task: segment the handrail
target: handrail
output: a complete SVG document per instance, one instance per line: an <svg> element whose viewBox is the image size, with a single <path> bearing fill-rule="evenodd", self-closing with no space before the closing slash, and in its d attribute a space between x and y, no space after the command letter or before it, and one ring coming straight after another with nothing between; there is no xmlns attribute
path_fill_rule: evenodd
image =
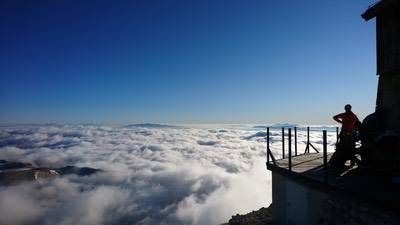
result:
<svg viewBox="0 0 400 225"><path fill-rule="evenodd" d="M270 129L271 128L267 127L267 165L271 163L275 165L276 167L276 159L272 152L270 148ZM288 167L289 171L292 171L292 156L293 158L292 151L292 128L288 128ZM328 163L327 144L327 130L322 130L323 136L323 144L322 142L323 147L322 151L323 155L323 163L324 167L326 167ZM313 148L317 153L321 152L310 142L310 127L307 127L307 142L305 152L302 154L310 154L310 148ZM285 159L285 129L286 128L282 127L282 159ZM294 140L295 152L294 156L297 156L297 127L294 127ZM339 134L339 130L337 126L336 128L336 142L338 142Z"/></svg>

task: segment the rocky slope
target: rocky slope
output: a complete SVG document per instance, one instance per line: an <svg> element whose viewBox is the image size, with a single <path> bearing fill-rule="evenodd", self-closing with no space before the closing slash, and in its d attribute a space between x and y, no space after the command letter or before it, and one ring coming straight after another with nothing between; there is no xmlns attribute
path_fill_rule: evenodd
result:
<svg viewBox="0 0 400 225"><path fill-rule="evenodd" d="M228 223L222 224L220 225L272 225L272 220L271 205L267 208L263 207L256 211L253 211L249 213L244 215L240 215L238 214L234 216L230 219Z"/></svg>
<svg viewBox="0 0 400 225"><path fill-rule="evenodd" d="M49 179L53 177L70 174L75 174L79 176L85 176L93 174L101 171L102 170L87 167L83 167L67 166L59 168L40 168L32 166L32 164L24 162L9 162L5 160L0 160L0 185L12 185L17 184L24 181L38 181L42 179Z"/></svg>

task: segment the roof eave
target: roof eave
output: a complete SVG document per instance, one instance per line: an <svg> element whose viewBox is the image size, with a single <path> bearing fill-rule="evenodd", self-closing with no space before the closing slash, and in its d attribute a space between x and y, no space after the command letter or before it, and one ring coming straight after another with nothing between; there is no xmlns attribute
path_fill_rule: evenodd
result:
<svg viewBox="0 0 400 225"><path fill-rule="evenodd" d="M377 3L369 8L361 15L364 20L367 21L373 18L386 11L391 10L392 10L399 7L399 3L400 1L396 0L382 0Z"/></svg>

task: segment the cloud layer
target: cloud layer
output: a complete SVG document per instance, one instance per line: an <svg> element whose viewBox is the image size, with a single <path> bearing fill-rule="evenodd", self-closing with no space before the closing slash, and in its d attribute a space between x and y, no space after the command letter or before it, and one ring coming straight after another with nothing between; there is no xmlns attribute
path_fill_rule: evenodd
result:
<svg viewBox="0 0 400 225"><path fill-rule="evenodd" d="M62 176L43 183L24 183L17 186L0 186L0 224L72 224L76 225L97 224L172 224L214 225L225 222L235 213L245 213L267 205L271 202L270 183L270 174L265 167L266 156L265 131L263 127L237 126L229 126L209 129L201 128L157 126L138 126L116 127L85 125L54 125L50 126L17 126L0 128L0 160L31 162L34 166L59 167L69 165L98 168L106 171L86 177L79 177L75 175ZM280 129L272 130L272 149L278 158L280 153ZM316 143L321 143L322 132L313 130L311 139ZM304 149L305 133L302 129L298 136L300 149ZM329 133L329 139L332 148L335 134Z"/></svg>

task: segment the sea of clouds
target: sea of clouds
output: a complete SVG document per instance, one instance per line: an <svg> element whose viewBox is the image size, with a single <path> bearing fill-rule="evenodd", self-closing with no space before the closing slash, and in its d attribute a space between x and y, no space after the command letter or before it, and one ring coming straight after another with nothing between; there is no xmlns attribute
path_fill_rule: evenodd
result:
<svg viewBox="0 0 400 225"><path fill-rule="evenodd" d="M206 127L143 125L117 127L94 125L78 125L4 126L0 127L0 159L11 161L29 162L38 167L60 167L68 165L97 168L105 171L94 175L80 177L76 175L61 176L44 182L27 182L12 186L0 185L0 224L63 224L67 225L116 224L171 224L216 225L228 221L232 215L245 213L267 206L271 203L271 176L265 165L266 159L266 131L264 126L242 125L230 125ZM278 159L281 152L281 132L279 128L271 130L271 148ZM311 140L321 150L322 136L321 127L312 127ZM298 129L299 152L304 151L306 138L305 129ZM336 136L335 132L328 132L329 148L333 149ZM331 131L332 127L324 127Z"/></svg>

